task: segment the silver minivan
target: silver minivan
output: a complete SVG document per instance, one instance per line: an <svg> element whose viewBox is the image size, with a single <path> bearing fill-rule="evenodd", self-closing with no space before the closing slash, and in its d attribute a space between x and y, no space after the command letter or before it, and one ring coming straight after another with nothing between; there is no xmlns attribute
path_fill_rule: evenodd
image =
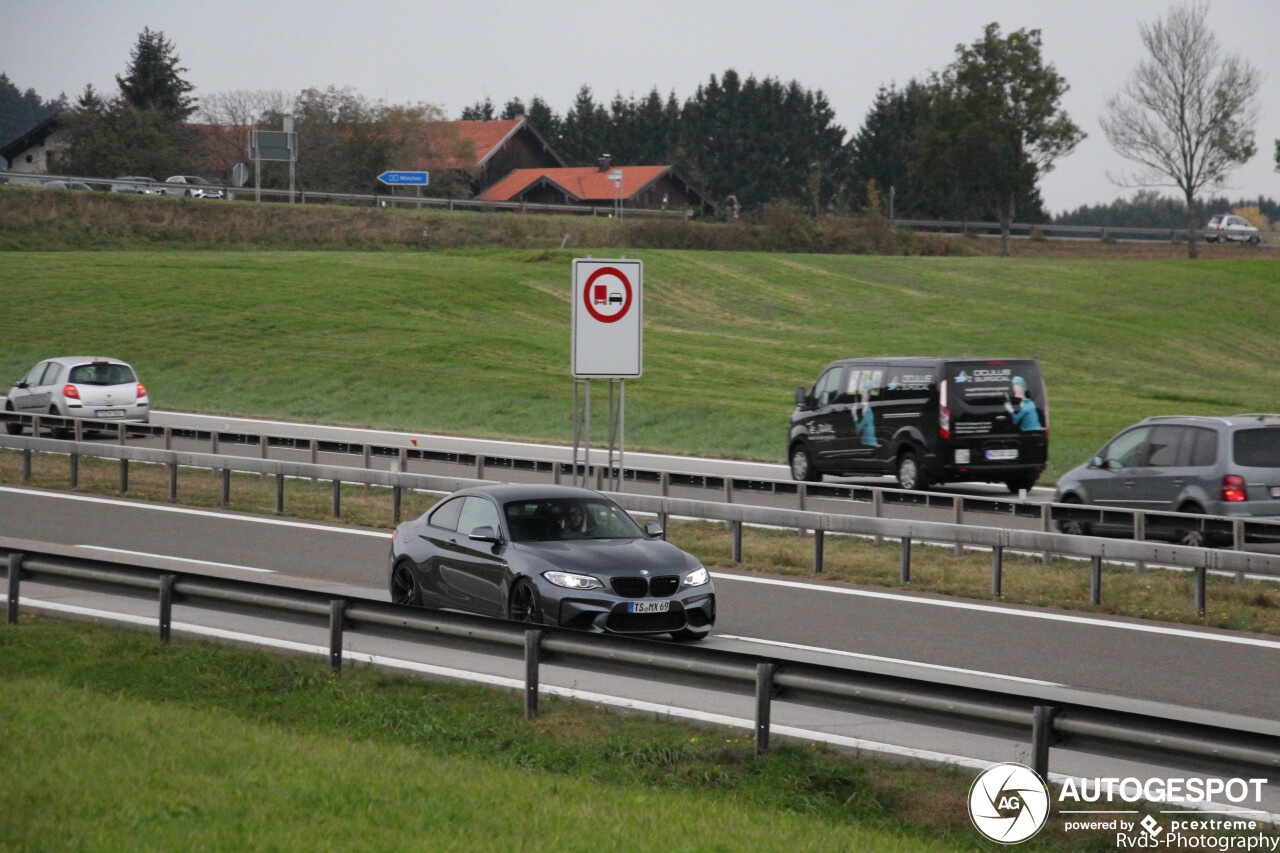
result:
<svg viewBox="0 0 1280 853"><path fill-rule="evenodd" d="M1058 480L1055 502L1084 504L1121 509L1174 512L1280 520L1280 414L1243 414L1226 417L1188 416L1162 416L1148 418L1116 435L1088 462L1069 471ZM1059 530L1070 533L1129 533L1128 522L1121 526L1070 520L1059 523ZM1203 529L1172 530L1178 543L1197 546L1206 545Z"/></svg>
<svg viewBox="0 0 1280 853"><path fill-rule="evenodd" d="M4 407L6 411L33 414L49 414L95 421L147 423L149 419L149 400L145 386L141 384L131 366L117 359L85 356L55 358L40 362L22 379L13 380ZM10 421L6 426L10 434L20 434L23 425Z"/></svg>

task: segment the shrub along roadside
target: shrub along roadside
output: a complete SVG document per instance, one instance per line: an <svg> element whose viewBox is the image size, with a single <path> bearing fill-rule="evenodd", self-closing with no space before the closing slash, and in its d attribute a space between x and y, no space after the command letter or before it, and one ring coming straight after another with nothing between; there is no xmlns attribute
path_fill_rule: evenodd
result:
<svg viewBox="0 0 1280 853"><path fill-rule="evenodd" d="M429 250L498 247L519 249L598 248L663 249L912 255L975 255L971 240L890 229L881 223L869 225L848 221L816 219L785 204L767 209L757 223L726 224L689 220L517 214L402 208L367 208L320 204L294 205L275 203L258 204L109 193L57 193L28 187L0 185L0 250L24 250L180 248L307 250Z"/></svg>

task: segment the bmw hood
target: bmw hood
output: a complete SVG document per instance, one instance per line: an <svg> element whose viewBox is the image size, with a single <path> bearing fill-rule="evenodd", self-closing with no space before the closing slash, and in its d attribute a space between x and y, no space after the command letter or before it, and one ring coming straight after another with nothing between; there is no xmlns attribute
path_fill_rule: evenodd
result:
<svg viewBox="0 0 1280 853"><path fill-rule="evenodd" d="M650 539L611 539L607 540L579 540L513 543L512 549L528 561L525 567L534 573L556 570L607 578L636 575L647 571L651 577L689 572L700 565L696 558L668 542Z"/></svg>

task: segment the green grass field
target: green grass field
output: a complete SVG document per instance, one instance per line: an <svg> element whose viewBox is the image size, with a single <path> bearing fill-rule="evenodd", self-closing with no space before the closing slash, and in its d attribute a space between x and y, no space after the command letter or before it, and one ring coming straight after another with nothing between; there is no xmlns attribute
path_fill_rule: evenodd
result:
<svg viewBox="0 0 1280 853"><path fill-rule="evenodd" d="M17 626L0 628L0 716L6 723L0 779L0 850L25 851L448 851L858 851L904 853L993 849L970 827L964 802L974 773L839 755L811 746L778 744L761 760L754 760L750 732L703 728L548 698L532 723L522 719L520 695L478 687L443 684L351 667L333 679L323 661L177 640L165 647L149 634L26 615ZM1025 846L1029 851L1113 850L1112 839L1047 830Z"/></svg>
<svg viewBox="0 0 1280 853"><path fill-rule="evenodd" d="M794 386L811 382L825 363L838 357L879 354L1031 356L1043 363L1051 409L1051 479L1091 454L1112 432L1146 415L1277 410L1274 370L1280 358L1280 311L1274 306L1280 268L1272 259L1172 261L885 257L627 250L645 262L645 373L627 385L628 448L781 461ZM0 294L6 307L0 376L14 379L43 357L72 353L110 354L133 362L150 388L155 407L568 443L571 439L569 263L577 252L491 249L441 252L0 252Z"/></svg>

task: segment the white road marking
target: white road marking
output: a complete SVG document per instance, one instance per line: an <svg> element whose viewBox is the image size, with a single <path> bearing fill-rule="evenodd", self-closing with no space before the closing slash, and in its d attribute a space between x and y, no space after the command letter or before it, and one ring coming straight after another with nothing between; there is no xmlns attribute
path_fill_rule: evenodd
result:
<svg viewBox="0 0 1280 853"><path fill-rule="evenodd" d="M994 761L874 741L792 726L772 724L769 733L802 740L825 743L859 752L871 752L898 756L933 764L947 765L979 771L987 770ZM755 732L754 720L541 683L539 693L666 717L681 719ZM344 659L385 667L520 691L527 685L519 679L438 666L344 649ZM189 623L172 622L171 631L226 640L241 644L327 657L331 650L325 646L264 637ZM37 600L24 597L20 600L21 607L73 614L122 623L150 627L156 626L157 619ZM1204 813L1223 808L1223 812L1280 824L1280 815L1233 805L1226 806L1209 801L1198 807ZM1070 780L1080 787L1086 780L1051 771L1049 781L1060 784Z"/></svg>
<svg viewBox="0 0 1280 853"><path fill-rule="evenodd" d="M1280 649L1280 641L1217 634L1162 626L1110 621L1106 619L1010 608L963 601L951 601L900 594L815 585L808 583L770 578L754 578L741 575L712 572L712 577L718 581L742 582L801 589L812 592L846 595L894 601L920 605L969 610L1018 617L1070 623L1202 640L1207 640L1276 649Z"/></svg>
<svg viewBox="0 0 1280 853"><path fill-rule="evenodd" d="M1012 608L962 601L951 601L900 594L826 586L803 582L761 577L757 578L713 572L711 577L721 581L752 583L799 589L816 593L845 595L895 601L919 605L959 609L1129 631L1274 649L1280 649L1280 641L1195 631L1187 629L1114 621L1098 618ZM130 503L109 498L0 486L0 491L49 498L118 505L134 509L160 511L238 521L389 539L390 533L348 527L339 527L275 518L238 515L159 504Z"/></svg>
<svg viewBox="0 0 1280 853"><path fill-rule="evenodd" d="M183 557L177 557L173 555L151 553L83 544L78 544L71 547L135 556L152 557L167 559L179 560L183 562L206 566L224 568L257 573L276 573L275 570L232 564L200 560Z"/></svg>
<svg viewBox="0 0 1280 853"><path fill-rule="evenodd" d="M139 503L86 495L39 491L14 487L0 486L0 492L8 492L44 498L69 500L93 503L110 504L130 509L147 510L197 516L218 518L224 520L308 529L334 533L344 533L390 539L390 532L371 531L354 528L323 525L276 518L241 515L160 504Z"/></svg>
<svg viewBox="0 0 1280 853"><path fill-rule="evenodd" d="M1041 686L1056 687L1066 687L1063 684L1036 679L968 669L881 656L758 638L746 637L716 633L715 638L725 640L735 640L744 642L865 660L905 665L919 668L985 677Z"/></svg>

